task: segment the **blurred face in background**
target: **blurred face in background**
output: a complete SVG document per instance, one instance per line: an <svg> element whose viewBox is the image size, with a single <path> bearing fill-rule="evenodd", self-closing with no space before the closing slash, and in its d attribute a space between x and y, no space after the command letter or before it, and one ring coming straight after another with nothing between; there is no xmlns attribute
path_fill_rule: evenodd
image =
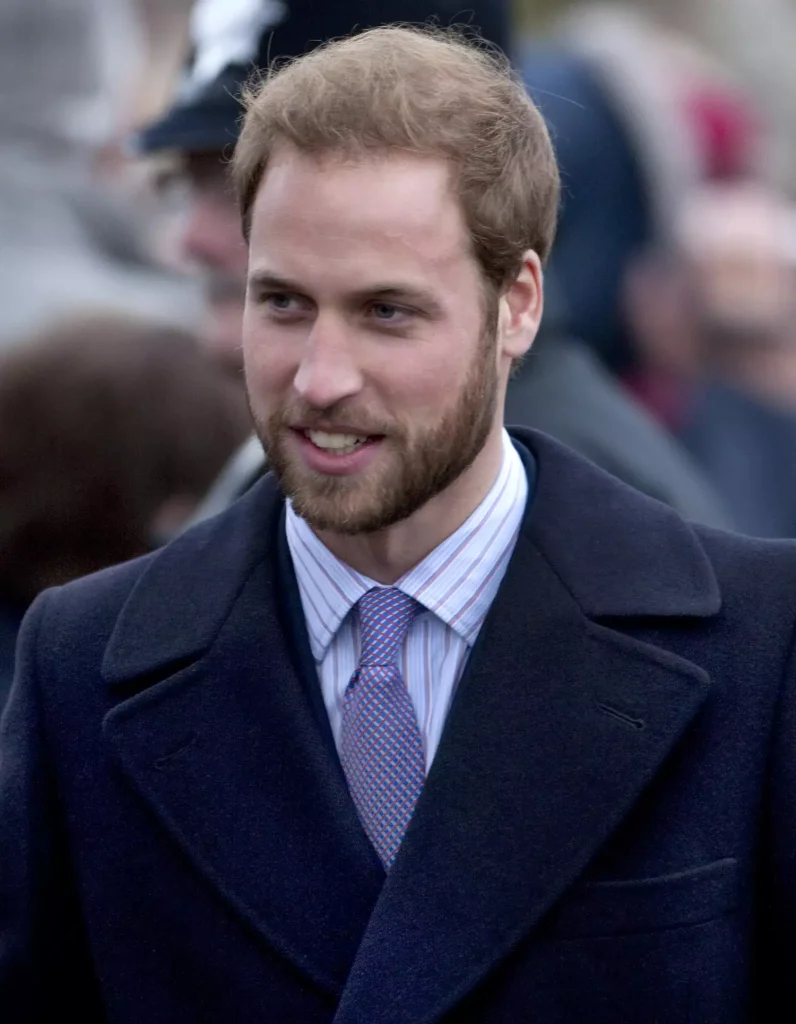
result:
<svg viewBox="0 0 796 1024"><path fill-rule="evenodd" d="M722 346L777 344L792 321L794 310L793 236L795 215L786 198L759 182L709 186L697 191L684 205L681 229L682 244L714 346L719 347L715 354L720 359Z"/></svg>
<svg viewBox="0 0 796 1024"><path fill-rule="evenodd" d="M707 376L723 378L744 389L758 392L763 397L796 405L796 299L796 212L784 198L757 182L707 184L685 198L675 237L676 245L665 253L649 254L636 260L626 280L625 297L629 324L647 366L689 380Z"/></svg>
<svg viewBox="0 0 796 1024"><path fill-rule="evenodd" d="M188 187L188 201L180 231L179 246L183 258L203 273L206 285L207 315L203 331L204 342L214 359L233 374L240 376L242 370L241 331L247 262L247 250L241 233L239 213L228 175L227 164L219 153L187 155L184 162L185 180Z"/></svg>

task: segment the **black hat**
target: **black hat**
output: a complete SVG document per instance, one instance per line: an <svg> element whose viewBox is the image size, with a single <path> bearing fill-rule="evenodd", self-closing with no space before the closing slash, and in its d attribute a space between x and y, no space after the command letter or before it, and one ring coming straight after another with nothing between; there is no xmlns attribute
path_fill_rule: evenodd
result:
<svg viewBox="0 0 796 1024"><path fill-rule="evenodd" d="M144 154L169 149L187 152L212 152L233 146L237 137L242 110L238 99L240 88L255 68L265 68L275 59L302 55L322 41L391 22L414 23L432 22L442 26L463 24L507 52L509 40L508 0L335 0L325 3L314 0L195 0L192 18L192 58L173 105L162 118L141 131L134 139L135 150Z"/></svg>

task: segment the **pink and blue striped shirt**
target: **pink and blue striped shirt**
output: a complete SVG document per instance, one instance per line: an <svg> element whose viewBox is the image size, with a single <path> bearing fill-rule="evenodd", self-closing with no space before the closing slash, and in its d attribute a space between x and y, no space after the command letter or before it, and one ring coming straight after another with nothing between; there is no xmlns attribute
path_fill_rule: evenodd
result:
<svg viewBox="0 0 796 1024"><path fill-rule="evenodd" d="M528 480L519 455L504 430L502 467L489 493L468 519L452 534L394 585L413 598L424 608L413 620L398 663L417 715L428 771L435 755L451 701L470 652L502 580L515 545L528 496ZM344 693L359 660L359 624L356 604L362 596L378 584L356 571L332 554L288 503L286 518L287 540L298 583L310 641L333 734L339 748Z"/></svg>

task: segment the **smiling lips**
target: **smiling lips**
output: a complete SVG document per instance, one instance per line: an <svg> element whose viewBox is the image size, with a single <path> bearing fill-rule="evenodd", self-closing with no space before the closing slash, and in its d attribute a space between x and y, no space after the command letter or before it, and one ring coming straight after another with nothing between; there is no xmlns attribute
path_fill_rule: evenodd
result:
<svg viewBox="0 0 796 1024"><path fill-rule="evenodd" d="M302 428L294 429L294 435L299 441L300 450L306 466L317 473L328 476L347 476L359 473L367 468L380 450L384 435L361 435L352 433L325 431Z"/></svg>
<svg viewBox="0 0 796 1024"><path fill-rule="evenodd" d="M317 430L304 430L304 435L317 447L330 454L341 455L351 454L371 439L367 436L363 436L344 433L333 433Z"/></svg>

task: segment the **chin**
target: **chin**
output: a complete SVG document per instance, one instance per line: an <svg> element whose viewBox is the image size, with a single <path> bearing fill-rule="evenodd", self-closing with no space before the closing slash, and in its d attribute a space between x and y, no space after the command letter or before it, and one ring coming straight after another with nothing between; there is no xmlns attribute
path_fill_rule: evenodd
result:
<svg viewBox="0 0 796 1024"><path fill-rule="evenodd" d="M358 502L354 496L334 498L326 494L316 493L310 488L301 488L291 494L294 510L302 518L315 530L351 535L375 532L385 527L388 510L364 501Z"/></svg>

